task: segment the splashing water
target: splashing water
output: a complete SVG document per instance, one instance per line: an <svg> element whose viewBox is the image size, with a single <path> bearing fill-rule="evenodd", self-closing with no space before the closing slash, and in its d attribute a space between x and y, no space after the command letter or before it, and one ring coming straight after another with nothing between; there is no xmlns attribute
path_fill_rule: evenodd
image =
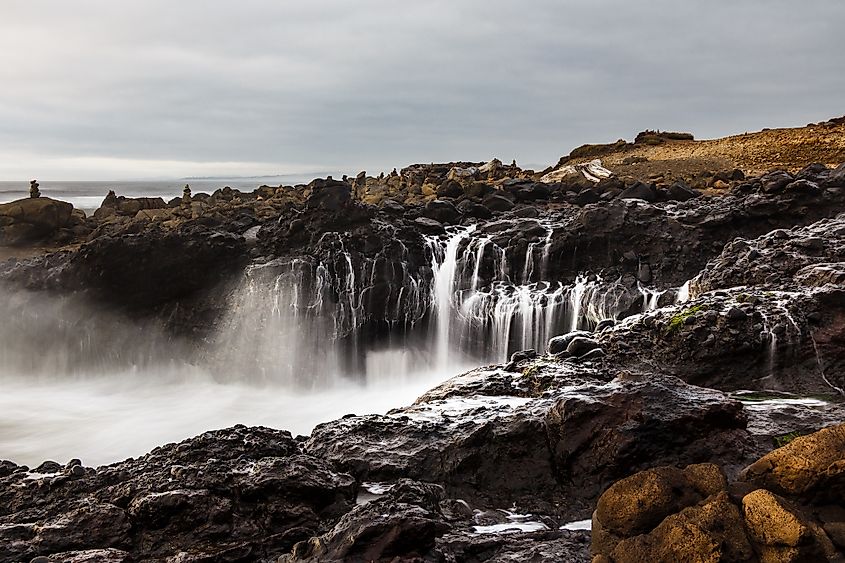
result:
<svg viewBox="0 0 845 563"><path fill-rule="evenodd" d="M593 276L580 276L570 285L545 281L552 261L550 227L526 247L524 258L510 256L492 237L472 227L455 229L444 237L427 237L424 247L430 266L429 274L410 270L409 250L398 241L387 284L374 291L377 263L350 250L344 235L329 232L318 242L322 250L314 256L281 259L247 268L213 334L201 342L177 339L155 323L133 321L80 299L6 290L0 311L5 321L0 327L0 456L35 465L47 457L63 461L76 456L93 465L140 454L161 443L182 439L208 429L237 423L262 424L308 434L315 424L355 411L359 414L381 412L412 401L420 394L445 379L484 362L500 362L516 349L543 349L548 339L572 328L587 328L606 318L617 318L641 295L644 309L656 306L659 295L646 288L631 288ZM375 338L364 330L377 310L390 321L388 330Z"/></svg>

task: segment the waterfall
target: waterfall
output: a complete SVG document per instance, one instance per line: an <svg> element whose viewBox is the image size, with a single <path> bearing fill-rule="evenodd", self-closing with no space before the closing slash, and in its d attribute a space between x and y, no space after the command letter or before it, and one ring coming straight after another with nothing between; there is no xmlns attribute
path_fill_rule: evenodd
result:
<svg viewBox="0 0 845 563"><path fill-rule="evenodd" d="M689 280L682 284L679 288L676 295L676 303L682 303L686 302L690 300L690 285L691 281Z"/></svg>
<svg viewBox="0 0 845 563"><path fill-rule="evenodd" d="M638 281L637 287L643 298L643 303L642 312L644 313L658 308L660 299L667 291L649 288L644 286Z"/></svg>
<svg viewBox="0 0 845 563"><path fill-rule="evenodd" d="M447 237L430 236L426 240L426 247L430 253L434 278L432 283L431 308L435 320L432 345L437 366L446 366L456 358L468 356L480 361L503 362L513 351L532 348L543 351L549 338L565 332L592 326L604 319L617 317L629 307L634 298L629 289L619 282L606 282L597 276L578 276L572 286L532 279L545 277L551 256L552 229L547 227L545 239L528 243L521 270L512 273L507 260L507 251L483 233L475 236L476 231L474 227L454 229ZM648 307L655 307L661 292L640 288Z"/></svg>

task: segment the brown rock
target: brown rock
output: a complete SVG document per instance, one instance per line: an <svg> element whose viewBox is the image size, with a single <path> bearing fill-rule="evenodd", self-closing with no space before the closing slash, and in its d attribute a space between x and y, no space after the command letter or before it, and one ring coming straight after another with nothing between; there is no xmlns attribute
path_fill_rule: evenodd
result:
<svg viewBox="0 0 845 563"><path fill-rule="evenodd" d="M717 465L710 463L688 465L682 472L690 485L700 494L705 498L727 490L728 486L727 478L724 473Z"/></svg>
<svg viewBox="0 0 845 563"><path fill-rule="evenodd" d="M727 493L723 492L708 499L704 504L687 508L679 513L668 517L649 534L641 535L621 541L609 556L616 563L652 562L657 563L683 562L714 563L725 561L748 561L753 558L754 552L743 529L741 517L738 508L730 502Z"/></svg>
<svg viewBox="0 0 845 563"><path fill-rule="evenodd" d="M835 471L834 463L845 460L845 424L832 426L810 435L796 438L785 446L769 453L745 469L740 478L756 485L782 493L793 495L805 493L826 477L829 469Z"/></svg>
<svg viewBox="0 0 845 563"><path fill-rule="evenodd" d="M73 206L69 203L60 201L45 197L23 199L0 205L0 245L13 245L22 244L48 238L54 234L60 229L70 224L73 211Z"/></svg>
<svg viewBox="0 0 845 563"><path fill-rule="evenodd" d="M743 497L742 503L745 522L751 536L757 543L770 546L789 546L794 547L807 542L812 535L806 521L806 517L793 508L782 498L764 489L759 489Z"/></svg>
<svg viewBox="0 0 845 563"><path fill-rule="evenodd" d="M596 511L597 518L609 532L626 537L650 531L664 519L682 508L696 503L701 498L691 492L682 471L671 467L662 467L641 472L613 484L599 499Z"/></svg>

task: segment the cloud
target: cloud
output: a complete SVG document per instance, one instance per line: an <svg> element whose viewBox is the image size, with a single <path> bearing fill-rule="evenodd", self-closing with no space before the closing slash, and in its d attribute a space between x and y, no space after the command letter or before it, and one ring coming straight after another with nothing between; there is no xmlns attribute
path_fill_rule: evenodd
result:
<svg viewBox="0 0 845 563"><path fill-rule="evenodd" d="M5 0L0 37L0 179L40 176L67 179L240 173L254 165L260 173L313 169L347 171L387 169L419 161L500 158L544 167L578 144L629 138L645 127L690 130L702 138L774 126L803 125L842 113L844 39L836 27L845 15L845 5L836 0L818 0L809 5L779 0L718 1L706 3L538 0L529 4L497 0L431 1L400 3L377 0L340 0L297 3L271 0L213 1Z"/></svg>

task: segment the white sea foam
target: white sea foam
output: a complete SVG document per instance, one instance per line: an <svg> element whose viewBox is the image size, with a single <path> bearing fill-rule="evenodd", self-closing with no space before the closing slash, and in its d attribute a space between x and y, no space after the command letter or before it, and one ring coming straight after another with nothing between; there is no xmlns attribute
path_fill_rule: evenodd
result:
<svg viewBox="0 0 845 563"><path fill-rule="evenodd" d="M383 413L393 407L411 402L424 391L446 377L435 373L426 373L388 383L370 385L348 382L315 393L294 391L280 386L218 381L196 368L185 366L159 371L117 373L89 378L69 378L35 382L26 377L3 376L0 381L0 457L34 467L48 458L62 463L78 457L87 465L99 465L141 455L159 445L184 439L214 428L221 428L237 424L260 425L289 430L294 434L308 434L316 424L348 414Z"/></svg>

